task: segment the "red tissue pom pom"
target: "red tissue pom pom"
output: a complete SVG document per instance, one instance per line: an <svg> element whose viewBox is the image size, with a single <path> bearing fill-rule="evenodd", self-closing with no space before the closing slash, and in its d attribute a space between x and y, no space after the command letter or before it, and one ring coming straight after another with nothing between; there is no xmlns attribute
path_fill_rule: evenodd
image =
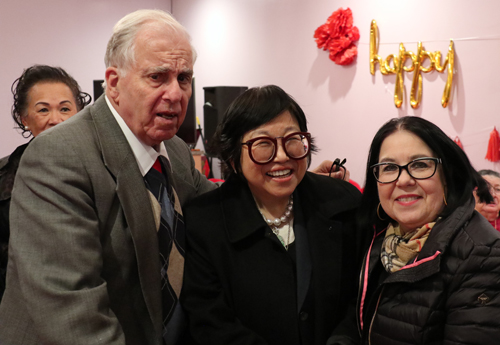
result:
<svg viewBox="0 0 500 345"><path fill-rule="evenodd" d="M352 11L348 8L344 11L341 7L327 19L327 22L316 29L314 36L318 49L329 50L329 56L331 60L340 65L347 65L353 62L355 57L357 56L357 47L352 43L359 40L360 36L358 28L353 25Z"/></svg>

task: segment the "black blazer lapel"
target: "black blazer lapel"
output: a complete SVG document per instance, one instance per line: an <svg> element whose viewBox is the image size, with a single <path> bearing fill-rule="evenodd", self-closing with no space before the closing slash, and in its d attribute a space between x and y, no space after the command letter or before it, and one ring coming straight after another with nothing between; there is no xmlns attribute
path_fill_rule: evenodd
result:
<svg viewBox="0 0 500 345"><path fill-rule="evenodd" d="M303 179L296 189L296 199L301 205L295 209L302 211L303 223L307 232L310 265L318 272L330 272L326 275L315 275L312 269L307 281L303 282L298 278L299 289L308 288L314 278L315 291L319 291L326 286L331 286L333 296L341 296L341 282L337 281L332 277L340 277L346 266L353 263L343 261L350 256L355 257L356 252L346 255L345 250L352 245L343 242L349 237L344 228L349 226L346 222L345 215L354 211L360 198L360 194L353 186L338 180L331 181L328 177L320 176L307 172ZM297 273L302 272L307 273L306 268L297 266ZM308 264L305 257L302 264ZM304 292L299 290L299 294Z"/></svg>
<svg viewBox="0 0 500 345"><path fill-rule="evenodd" d="M220 187L221 199L221 203L223 215L226 220L224 224L238 224L238 227L226 228L227 237L231 243L236 243L250 236L258 231L265 231L267 226L256 206L250 190L246 182L237 177L231 177Z"/></svg>
<svg viewBox="0 0 500 345"><path fill-rule="evenodd" d="M312 264L310 252L310 247L308 237L308 231L305 225L305 220L302 211L300 200L297 193L294 193L294 228L296 248L297 264L296 268L297 272L297 303L298 311L299 313L307 295L311 280L312 270Z"/></svg>

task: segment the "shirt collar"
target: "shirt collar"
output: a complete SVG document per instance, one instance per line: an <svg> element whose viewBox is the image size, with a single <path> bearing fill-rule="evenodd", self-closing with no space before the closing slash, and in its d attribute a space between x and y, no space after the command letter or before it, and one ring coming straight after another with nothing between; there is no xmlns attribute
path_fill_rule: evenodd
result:
<svg viewBox="0 0 500 345"><path fill-rule="evenodd" d="M160 155L165 157L168 161L169 159L165 146L163 142L160 145L159 153L152 147L141 142L130 129L123 119L118 113L111 103L105 94L105 99L108 106L111 112L115 118L118 124L126 138L133 152L137 162L142 175L143 177L150 170L156 160Z"/></svg>

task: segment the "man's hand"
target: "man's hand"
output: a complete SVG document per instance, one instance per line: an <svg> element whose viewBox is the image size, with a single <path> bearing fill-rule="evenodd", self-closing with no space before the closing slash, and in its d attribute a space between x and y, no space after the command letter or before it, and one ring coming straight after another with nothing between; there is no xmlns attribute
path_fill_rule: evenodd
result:
<svg viewBox="0 0 500 345"><path fill-rule="evenodd" d="M311 172L321 175L330 176L333 178L342 179L346 180L344 181L349 181L350 177L350 173L346 168L342 166L338 169L338 164L332 167L333 163L333 161L325 160L319 166L314 169L311 170ZM332 169L333 167L333 170L337 169L339 170L337 171L332 171L330 175L330 169Z"/></svg>

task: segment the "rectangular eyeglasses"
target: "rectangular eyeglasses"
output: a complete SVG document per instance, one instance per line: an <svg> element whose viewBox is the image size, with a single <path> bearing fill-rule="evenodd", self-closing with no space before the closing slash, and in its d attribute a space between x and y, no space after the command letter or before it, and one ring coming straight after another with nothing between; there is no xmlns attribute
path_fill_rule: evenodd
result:
<svg viewBox="0 0 500 345"><path fill-rule="evenodd" d="M385 162L372 165L373 173L377 181L384 184L393 182L399 179L400 176L403 169L413 178L418 180L427 179L433 176L437 169L437 165L442 163L441 158L427 157L423 157L414 160L403 166L393 163Z"/></svg>

